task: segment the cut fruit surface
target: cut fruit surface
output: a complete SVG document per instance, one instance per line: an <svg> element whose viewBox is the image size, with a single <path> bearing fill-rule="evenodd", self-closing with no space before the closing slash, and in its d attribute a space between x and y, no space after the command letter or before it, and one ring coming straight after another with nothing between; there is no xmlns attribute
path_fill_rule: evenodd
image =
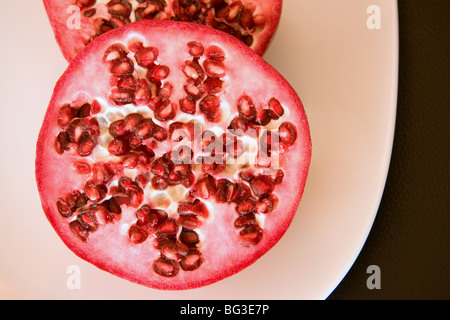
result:
<svg viewBox="0 0 450 320"><path fill-rule="evenodd" d="M100 35L111 30L136 21L149 20L173 20L198 23L223 31L235 37L247 45L261 56L265 52L277 28L280 19L282 4L282 0L44 0L44 4L57 40L64 55L68 61L72 60L87 44ZM146 58L151 58L151 52L145 52ZM198 52L199 48L194 47L190 50Z"/></svg>
<svg viewBox="0 0 450 320"><path fill-rule="evenodd" d="M275 245L286 231L296 212L304 189L311 157L311 144L309 128L303 105L294 90L282 76L243 43L228 35L198 24L169 21L141 21L113 30L91 42L73 61L57 83L43 122L37 143L36 178L44 212L57 233L68 247L81 258L112 274L152 288L178 290L194 288L210 284L232 275L249 266ZM266 114L268 118L262 122L259 114Z"/></svg>

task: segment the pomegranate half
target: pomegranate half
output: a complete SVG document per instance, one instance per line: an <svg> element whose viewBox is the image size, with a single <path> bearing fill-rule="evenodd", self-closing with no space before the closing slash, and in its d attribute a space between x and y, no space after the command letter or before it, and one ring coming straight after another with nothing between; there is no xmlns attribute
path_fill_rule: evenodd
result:
<svg viewBox="0 0 450 320"><path fill-rule="evenodd" d="M265 52L277 28L280 19L282 4L282 0L44 0L44 4L58 43L66 59L70 61L90 42L98 36L108 31L135 21L148 20L172 20L193 22L209 26L230 34L243 42L260 55Z"/></svg>
<svg viewBox="0 0 450 320"><path fill-rule="evenodd" d="M308 123L301 101L293 89L283 77L259 56L235 38L211 28L191 23L153 20L137 22L109 32L94 40L73 61L57 83L42 125L37 144L36 178L44 212L61 239L75 254L100 268L118 276L152 288L180 290L204 286L229 276L250 265L276 244L288 228L296 212L305 184L311 156L311 144Z"/></svg>

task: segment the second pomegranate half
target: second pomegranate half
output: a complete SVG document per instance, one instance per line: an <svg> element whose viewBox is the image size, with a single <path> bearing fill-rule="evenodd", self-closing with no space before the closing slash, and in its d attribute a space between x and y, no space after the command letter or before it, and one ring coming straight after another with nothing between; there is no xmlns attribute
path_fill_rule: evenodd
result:
<svg viewBox="0 0 450 320"><path fill-rule="evenodd" d="M100 35L114 29L136 21L149 20L173 20L197 23L208 26L227 33L235 37L261 55L265 52L277 29L281 14L282 0L43 0L51 24L57 41L66 59L70 61L90 42Z"/></svg>
<svg viewBox="0 0 450 320"><path fill-rule="evenodd" d="M141 21L109 32L91 42L71 64L57 83L39 134L36 159L36 177L43 208L48 219L65 244L79 257L115 275L152 288L178 290L204 286L232 275L249 266L276 244L287 230L298 208L305 184L311 157L311 143L308 123L302 103L294 90L280 74L243 43L224 33L197 24L169 21Z"/></svg>

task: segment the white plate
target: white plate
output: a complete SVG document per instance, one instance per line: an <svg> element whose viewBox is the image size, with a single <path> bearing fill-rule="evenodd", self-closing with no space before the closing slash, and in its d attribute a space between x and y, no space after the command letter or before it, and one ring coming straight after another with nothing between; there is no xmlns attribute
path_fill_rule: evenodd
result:
<svg viewBox="0 0 450 320"><path fill-rule="evenodd" d="M346 274L362 248L374 220L383 191L389 164L395 124L398 68L398 25L396 0L285 0L281 22L275 38L265 58L286 77L302 98L310 121L313 144L313 157L304 197L291 227L279 243L257 262L239 274L207 287L183 292L165 292L146 288L108 274L79 259L64 246L45 218L41 208L34 178L35 145L39 129L55 83L67 66L56 44L41 1L1 1L0 6L0 27L2 50L0 61L1 79L0 93L1 101L0 134L1 165L0 282L0 298L44 299L324 299L330 294ZM81 289L71 289L67 285L69 266L79 267L81 272ZM371 7L375 2L380 15L380 29L370 29L371 16L378 13Z"/></svg>

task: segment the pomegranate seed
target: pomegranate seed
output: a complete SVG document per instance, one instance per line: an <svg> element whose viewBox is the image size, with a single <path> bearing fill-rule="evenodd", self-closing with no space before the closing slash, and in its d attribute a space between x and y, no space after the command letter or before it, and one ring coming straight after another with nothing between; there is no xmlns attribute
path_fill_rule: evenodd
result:
<svg viewBox="0 0 450 320"><path fill-rule="evenodd" d="M168 277L172 277L176 276L179 272L179 267L176 261L172 260L168 260L168 259L162 256L157 260L153 262L153 270L158 274L161 276Z"/></svg>
<svg viewBox="0 0 450 320"><path fill-rule="evenodd" d="M190 187L194 184L195 180L195 175L191 172L189 172L189 173L182 177L181 181L181 185L185 187L185 188L189 188Z"/></svg>
<svg viewBox="0 0 450 320"><path fill-rule="evenodd" d="M125 135L128 133L125 126L125 122L122 118L121 120L114 121L110 126L109 129L109 133L114 137L120 137Z"/></svg>
<svg viewBox="0 0 450 320"><path fill-rule="evenodd" d="M179 227L177 222L175 219L171 218L170 218L165 221L165 222L161 224L157 231L157 235L159 236L163 236L162 235L167 237L174 236L177 234L178 228Z"/></svg>
<svg viewBox="0 0 450 320"><path fill-rule="evenodd" d="M203 81L203 86L205 90L209 95L213 95L218 93L222 91L222 89L223 81L217 78L209 77L208 76L204 82Z"/></svg>
<svg viewBox="0 0 450 320"><path fill-rule="evenodd" d="M143 48L144 48L144 46L142 42L138 40L132 40L131 43L128 44L128 48L131 52L136 53Z"/></svg>
<svg viewBox="0 0 450 320"><path fill-rule="evenodd" d="M156 175L159 176L168 177L169 173L169 167L167 162L162 158L158 158L152 163L151 172Z"/></svg>
<svg viewBox="0 0 450 320"><path fill-rule="evenodd" d="M85 157L91 155L93 150L95 147L95 142L90 135L86 133L86 135L82 135L82 137L79 142L77 150L80 156Z"/></svg>
<svg viewBox="0 0 450 320"><path fill-rule="evenodd" d="M80 198L81 194L79 191L76 190L71 193L67 195L66 200L67 206L73 210L71 211L75 211L76 210L76 206L79 198Z"/></svg>
<svg viewBox="0 0 450 320"><path fill-rule="evenodd" d="M110 154L118 156L124 155L128 153L130 149L130 147L128 141L124 139L117 138L110 142L110 144L108 146L108 150Z"/></svg>
<svg viewBox="0 0 450 320"><path fill-rule="evenodd" d="M134 94L132 91L125 89L121 89L116 87L111 90L110 99L114 101L116 105L120 105L118 106L134 103Z"/></svg>
<svg viewBox="0 0 450 320"><path fill-rule="evenodd" d="M199 243L199 238L198 234L194 231L190 229L186 228L183 228L181 232L179 237L180 241L188 246L188 247L192 247Z"/></svg>
<svg viewBox="0 0 450 320"><path fill-rule="evenodd" d="M79 108L77 113L77 117L81 118L85 118L90 116L91 110L91 104L87 103L85 103Z"/></svg>
<svg viewBox="0 0 450 320"><path fill-rule="evenodd" d="M166 257L167 259L172 260L178 260L179 257L177 251L176 244L175 244L172 242L168 242L164 244L163 244L160 249L162 255Z"/></svg>
<svg viewBox="0 0 450 320"><path fill-rule="evenodd" d="M154 139L161 142L167 139L167 131L162 127L158 125L154 124L153 131L153 135L152 135Z"/></svg>
<svg viewBox="0 0 450 320"><path fill-rule="evenodd" d="M169 183L168 179L162 176L154 176L151 181L151 183L152 187L156 190L164 190L168 187Z"/></svg>
<svg viewBox="0 0 450 320"><path fill-rule="evenodd" d="M199 43L195 41L192 41L187 44L189 48L189 53L194 57L199 57L204 54L204 49L202 45Z"/></svg>
<svg viewBox="0 0 450 320"><path fill-rule="evenodd" d="M87 8L93 6L95 4L96 0L76 0L75 4L81 8Z"/></svg>
<svg viewBox="0 0 450 320"><path fill-rule="evenodd" d="M256 205L256 200L252 197L249 198L237 204L236 209L237 212L242 215L243 214L253 213L255 209Z"/></svg>
<svg viewBox="0 0 450 320"><path fill-rule="evenodd" d="M157 220L157 224L155 225L159 226L168 220L168 216L167 212L164 211L160 209L152 209L150 215L152 215L156 216Z"/></svg>
<svg viewBox="0 0 450 320"><path fill-rule="evenodd" d="M263 234L263 230L256 224L252 224L250 225L246 225L244 229L240 231L239 236L239 240L242 245L246 247L252 247L258 244L262 238Z"/></svg>
<svg viewBox="0 0 450 320"><path fill-rule="evenodd" d="M141 146L142 142L142 140L134 133L133 133L128 136L128 142L130 146L132 149L136 149ZM137 161L137 157L136 155L136 159Z"/></svg>
<svg viewBox="0 0 450 320"><path fill-rule="evenodd" d="M267 177L272 183L272 184L276 185L280 184L283 180L284 176L284 172L280 169L277 169L279 170L266 172L262 173L267 176Z"/></svg>
<svg viewBox="0 0 450 320"><path fill-rule="evenodd" d="M240 22L239 20L239 22L240 26L245 29L250 30L251 30L254 28L255 24L253 20L253 15L252 11L246 8L242 11Z"/></svg>
<svg viewBox="0 0 450 320"><path fill-rule="evenodd" d="M266 176L260 175L250 181L250 185L251 189L256 196L259 197L263 197L267 196L272 193L274 187L272 183L268 180Z"/></svg>
<svg viewBox="0 0 450 320"><path fill-rule="evenodd" d="M130 241L134 244L138 244L143 242L147 239L148 235L145 231L138 227L134 225L130 227L129 231L129 235Z"/></svg>
<svg viewBox="0 0 450 320"><path fill-rule="evenodd" d="M91 168L89 164L87 162L83 161L76 161L75 163L74 161L74 166L77 172L77 173L82 174L90 174L91 172Z"/></svg>
<svg viewBox="0 0 450 320"><path fill-rule="evenodd" d="M185 75L186 77L195 81L195 83L198 83L202 81L204 77L204 73L203 70L199 64L195 61L185 61L185 65L183 66L182 71Z"/></svg>
<svg viewBox="0 0 450 320"><path fill-rule="evenodd" d="M235 224L234 224L236 228L240 228L251 225L256 225L257 223L255 216L256 215L252 212L250 213L241 215L235 220Z"/></svg>
<svg viewBox="0 0 450 320"><path fill-rule="evenodd" d="M250 169L249 170L243 171L240 172L239 175L240 178L246 181L249 181L255 177L255 174L254 170Z"/></svg>
<svg viewBox="0 0 450 320"><path fill-rule="evenodd" d="M136 128L136 126L140 124L144 119L144 118L141 114L137 113L133 113L127 115L124 120L124 129L128 132L129 132Z"/></svg>
<svg viewBox="0 0 450 320"><path fill-rule="evenodd" d="M66 131L68 135L71 142L79 142L81 137L85 138L85 134L84 136L82 135L86 133L89 126L86 120L84 119L76 119L71 122Z"/></svg>
<svg viewBox="0 0 450 320"><path fill-rule="evenodd" d="M218 201L223 202L230 202L234 201L237 195L238 189L238 185L232 182L227 179L221 179L218 181L217 188L217 192L216 197Z"/></svg>
<svg viewBox="0 0 450 320"><path fill-rule="evenodd" d="M144 197L144 195L143 191L137 184L133 182L133 187L128 189L126 193L128 197L128 206L135 207L133 208L138 208L142 202Z"/></svg>
<svg viewBox="0 0 450 320"><path fill-rule="evenodd" d="M203 262L203 260L200 255L199 253L190 253L180 261L180 265L183 270L188 271L193 271L199 268Z"/></svg>
<svg viewBox="0 0 450 320"><path fill-rule="evenodd" d="M87 18L90 18L96 14L96 10L95 8L92 8L87 10L82 14Z"/></svg>
<svg viewBox="0 0 450 320"><path fill-rule="evenodd" d="M155 111L155 118L161 121L166 121L174 119L176 115L177 108L176 104L172 102L169 100L165 100Z"/></svg>
<svg viewBox="0 0 450 320"><path fill-rule="evenodd" d="M220 100L217 96L213 95L210 95L202 99L199 105L200 111L205 114L206 118L211 122L219 122L221 113L220 108Z"/></svg>
<svg viewBox="0 0 450 320"><path fill-rule="evenodd" d="M105 51L105 53L103 59L104 62L115 62L116 60L120 60L126 57L127 56L127 52L125 48L120 44L115 44L111 46Z"/></svg>
<svg viewBox="0 0 450 320"><path fill-rule="evenodd" d="M174 122L169 125L169 136L170 140L179 142L183 140L183 138L188 137L189 137L189 141L190 139L191 141L189 132L186 131L184 127L184 123L180 122Z"/></svg>
<svg viewBox="0 0 450 320"><path fill-rule="evenodd" d="M110 214L105 206L101 205L94 205L90 206L90 211L93 216L99 225L104 225L109 222L110 222L114 219L113 218Z"/></svg>
<svg viewBox="0 0 450 320"><path fill-rule="evenodd" d="M226 14L225 15L225 20L230 23L233 23L239 20L240 19L243 8L243 5L241 1L237 1L235 2L234 2L229 6Z"/></svg>
<svg viewBox="0 0 450 320"><path fill-rule="evenodd" d="M121 207L121 203L119 197L114 196L109 199L101 203L106 207L109 212L116 214L121 214L122 210Z"/></svg>
<svg viewBox="0 0 450 320"><path fill-rule="evenodd" d="M239 113L243 118L247 120L251 120L255 118L256 114L256 108L253 101L251 97L245 95L238 99L237 107L239 112Z"/></svg>
<svg viewBox="0 0 450 320"><path fill-rule="evenodd" d="M204 86L200 86L192 79L188 79L185 84L184 87L185 92L187 93L188 97L195 101L201 98L203 95L205 91L203 87Z"/></svg>
<svg viewBox="0 0 450 320"><path fill-rule="evenodd" d="M162 246L160 250L163 255L170 259L176 260L180 260L184 257L189 253L189 249L187 245L183 243L179 242L173 243L175 242L167 242Z"/></svg>
<svg viewBox="0 0 450 320"><path fill-rule="evenodd" d="M108 2L107 7L108 7L108 11L111 15L112 16L117 16L128 17L130 14L132 9L131 4L126 1L119 1L115 0L117 1L112 1Z"/></svg>
<svg viewBox="0 0 450 320"><path fill-rule="evenodd" d="M184 97L184 98L180 100L180 110L185 113L190 114L195 114L197 107L194 99L189 97Z"/></svg>
<svg viewBox="0 0 450 320"><path fill-rule="evenodd" d="M115 169L113 164L103 163L95 163L93 166L92 173L92 177L93 181L97 184L105 184L109 182L113 177L115 174Z"/></svg>
<svg viewBox="0 0 450 320"><path fill-rule="evenodd" d="M209 214L209 212L205 204L198 199L196 199L192 202L180 202L178 208L178 213L181 214L193 214L199 216L203 218L208 218Z"/></svg>
<svg viewBox="0 0 450 320"><path fill-rule="evenodd" d="M143 225L143 224L147 223L151 211L151 207L148 205L144 205L138 209L135 213L136 216L138 220L139 224Z"/></svg>
<svg viewBox="0 0 450 320"><path fill-rule="evenodd" d="M239 203L244 201L247 199L252 195L250 187L243 183L238 183L237 186L236 196L234 200L235 203Z"/></svg>
<svg viewBox="0 0 450 320"><path fill-rule="evenodd" d="M237 116L231 121L229 126L228 129L232 134L239 136L243 136L247 132L250 127L248 120L241 116Z"/></svg>
<svg viewBox="0 0 450 320"><path fill-rule="evenodd" d="M264 198L260 198L256 204L256 210L261 213L265 213L266 214L271 212L276 209L276 207L278 203L278 198L275 194L270 194L268 197Z"/></svg>
<svg viewBox="0 0 450 320"><path fill-rule="evenodd" d="M55 140L54 146L57 153L61 155L65 152L64 151L69 149L69 136L67 133L63 131L64 132L60 132Z"/></svg>
<svg viewBox="0 0 450 320"><path fill-rule="evenodd" d="M271 119L270 113L268 109L262 108L257 109L257 110L255 118L253 120L254 123L258 125L265 126L270 123Z"/></svg>
<svg viewBox="0 0 450 320"><path fill-rule="evenodd" d="M285 122L280 125L280 126L278 130L280 138L280 140L284 143L289 146L292 146L295 142L297 138L297 131L295 125L294 125L290 122Z"/></svg>
<svg viewBox="0 0 450 320"><path fill-rule="evenodd" d="M222 61L226 60L225 59L225 54L223 50L217 46L216 45L212 45L208 47L206 51L206 57L211 60Z"/></svg>
<svg viewBox="0 0 450 320"><path fill-rule="evenodd" d="M135 181L139 186L141 189L145 189L146 185L148 184L149 180L147 176L143 174L141 174L136 177Z"/></svg>
<svg viewBox="0 0 450 320"><path fill-rule="evenodd" d="M89 234L89 231L83 228L83 227L79 221L78 220L74 220L69 224L70 228L74 235L76 235L81 241L86 242L87 242Z"/></svg>
<svg viewBox="0 0 450 320"><path fill-rule="evenodd" d="M91 201L96 202L103 199L106 195L107 191L106 187L103 185L96 185L94 181L93 180L89 180L86 184L84 190L84 191L86 195Z"/></svg>
<svg viewBox="0 0 450 320"><path fill-rule="evenodd" d="M280 103L277 99L273 98L272 97L269 101L268 106L271 118L275 120L279 119L280 117L284 115L284 110Z"/></svg>
<svg viewBox="0 0 450 320"><path fill-rule="evenodd" d="M148 68L152 66L154 62L157 58L159 53L156 47L145 47L141 49L135 54L136 61L140 67Z"/></svg>
<svg viewBox="0 0 450 320"><path fill-rule="evenodd" d="M134 100L137 105L145 105L149 104L150 100L151 100L152 96L151 90L146 80L144 79L138 79L136 85L136 87L134 93Z"/></svg>
<svg viewBox="0 0 450 320"><path fill-rule="evenodd" d="M151 137L153 132L153 127L155 126L154 122L150 119L145 119L140 123L136 126L136 128L135 133L137 137L143 140Z"/></svg>
<svg viewBox="0 0 450 320"><path fill-rule="evenodd" d="M59 126L63 128L67 126L72 120L76 115L76 110L71 107L70 104L66 104L61 107L61 108L58 115L58 119L57 121Z"/></svg>
<svg viewBox="0 0 450 320"><path fill-rule="evenodd" d="M73 212L65 200L60 198L60 199L57 200L57 206L58 210L62 217L66 218L70 217L73 213Z"/></svg>
<svg viewBox="0 0 450 320"><path fill-rule="evenodd" d="M198 178L196 183L192 189L190 191L190 195L193 197L198 197L203 199L207 199L211 196L214 196L216 193L216 182L214 177L208 174L204 174Z"/></svg>
<svg viewBox="0 0 450 320"><path fill-rule="evenodd" d="M209 77L218 78L224 77L226 73L226 69L225 66L222 61L214 60L206 60L202 63L206 73Z"/></svg>
<svg viewBox="0 0 450 320"><path fill-rule="evenodd" d="M117 83L117 87L122 91L127 92L129 91L130 93L135 91L136 87L136 79L131 75L125 75L127 76L120 77L118 82Z"/></svg>
<svg viewBox="0 0 450 320"><path fill-rule="evenodd" d="M96 231L98 228L98 224L94 217L91 213L89 209L85 211L81 212L77 217L78 222L81 224L82 228L90 232Z"/></svg>
<svg viewBox="0 0 450 320"><path fill-rule="evenodd" d="M158 96L161 98L161 101L164 101L170 98L171 95L173 90L173 86L169 82L165 82L162 88L159 88Z"/></svg>
<svg viewBox="0 0 450 320"><path fill-rule="evenodd" d="M96 100L94 100L91 105L91 114L96 114L100 112L102 107L101 107L100 103Z"/></svg>
<svg viewBox="0 0 450 320"><path fill-rule="evenodd" d="M128 58L124 58L122 59L113 61L113 63L111 67L110 68L110 72L115 76L122 76L131 75L134 71L134 65L132 61Z"/></svg>
<svg viewBox="0 0 450 320"><path fill-rule="evenodd" d="M170 73L170 69L167 66L163 65L154 65L149 71L148 76L147 76L150 81L155 80L158 82L159 81L167 78Z"/></svg>

